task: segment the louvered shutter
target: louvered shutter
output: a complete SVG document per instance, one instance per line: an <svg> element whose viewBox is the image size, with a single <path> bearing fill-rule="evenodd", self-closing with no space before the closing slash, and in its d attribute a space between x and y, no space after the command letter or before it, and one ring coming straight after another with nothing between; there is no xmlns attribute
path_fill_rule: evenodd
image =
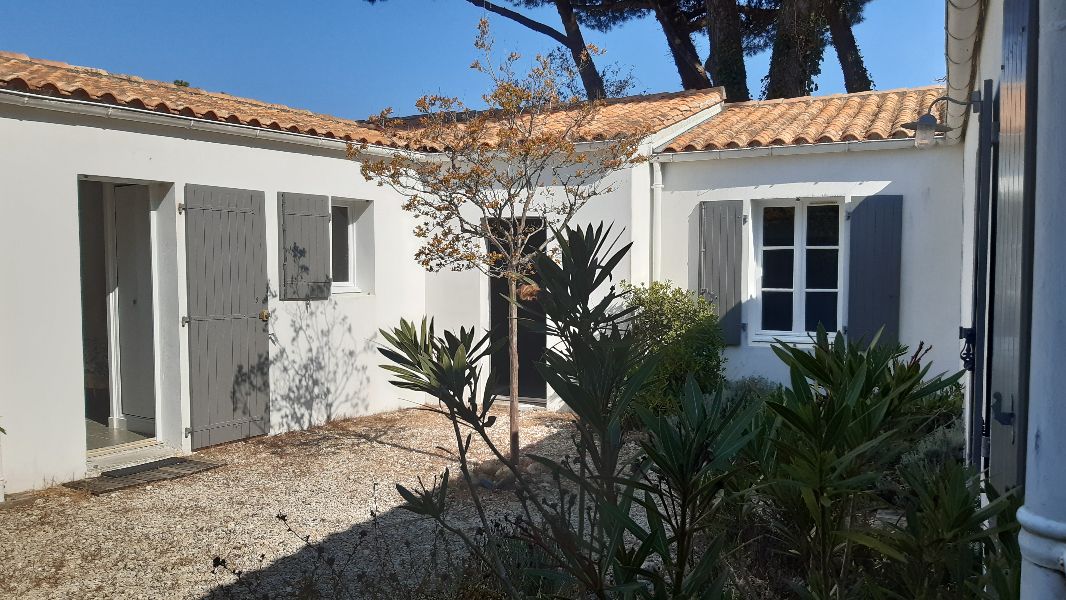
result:
<svg viewBox="0 0 1066 600"><path fill-rule="evenodd" d="M282 300L307 300L328 298L330 291L329 264L330 260L329 218L330 212L328 196L281 192L279 196L279 217L280 239L279 244L281 268L280 296Z"/></svg>
<svg viewBox="0 0 1066 600"><path fill-rule="evenodd" d="M700 206L700 293L715 306L725 345L739 345L741 341L742 318L741 313L742 302L741 291L743 220L743 203L739 200L702 202Z"/></svg>
<svg viewBox="0 0 1066 600"><path fill-rule="evenodd" d="M847 334L849 339L871 341L878 331L883 329L880 339L881 344L894 344L899 342L902 221L902 195L877 195L864 198L849 212L850 231Z"/></svg>

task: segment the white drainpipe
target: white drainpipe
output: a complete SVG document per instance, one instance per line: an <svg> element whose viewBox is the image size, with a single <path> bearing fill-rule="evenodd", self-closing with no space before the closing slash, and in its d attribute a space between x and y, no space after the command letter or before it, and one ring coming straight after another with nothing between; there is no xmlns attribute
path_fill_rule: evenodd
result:
<svg viewBox="0 0 1066 600"><path fill-rule="evenodd" d="M1062 358L1066 351L1066 315L1063 310L1063 300L1066 296L1066 272L1061 261L1066 251L1066 203L1061 196L1066 186L1066 169L1062 169L1062 157L1066 156L1066 113L1062 109L1062 100L1066 95L1066 72L1061 68L1066 62L1066 4L1060 0L1040 0L1039 58L1037 101L1039 116L1036 145L1035 211L1028 440L1025 503L1017 515L1023 529L1019 539L1023 556L1021 594L1024 599L1066 599L1066 378L1063 374Z"/></svg>
<svg viewBox="0 0 1066 600"><path fill-rule="evenodd" d="M660 279L662 219L662 191L663 187L662 166L660 162L651 160L652 174L651 197L651 226L650 236L651 246L650 251L651 259L650 280L654 282Z"/></svg>

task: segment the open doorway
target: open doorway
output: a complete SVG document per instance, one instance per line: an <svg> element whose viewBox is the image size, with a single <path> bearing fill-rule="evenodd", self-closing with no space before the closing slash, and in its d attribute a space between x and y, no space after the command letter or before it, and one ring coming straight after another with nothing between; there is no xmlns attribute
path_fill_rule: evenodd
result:
<svg viewBox="0 0 1066 600"><path fill-rule="evenodd" d="M542 359L546 346L546 336L544 332L545 316L537 300L520 301L518 336L519 375L518 380L520 400L527 403L542 404L546 403L546 383L534 364ZM509 302L508 298L508 280L502 277L491 277L490 282L490 321L494 340L508 337ZM493 392L501 396L509 396L509 353L507 344L503 341L493 353L491 357ZM546 238L546 232L541 230L528 239L526 252L531 252L543 245ZM539 285L539 276L534 272L529 278Z"/></svg>
<svg viewBox="0 0 1066 600"><path fill-rule="evenodd" d="M90 453L121 445L150 439L156 437L156 417L151 212L150 191L147 185L109 183L79 180L79 221L84 382L87 449Z"/></svg>

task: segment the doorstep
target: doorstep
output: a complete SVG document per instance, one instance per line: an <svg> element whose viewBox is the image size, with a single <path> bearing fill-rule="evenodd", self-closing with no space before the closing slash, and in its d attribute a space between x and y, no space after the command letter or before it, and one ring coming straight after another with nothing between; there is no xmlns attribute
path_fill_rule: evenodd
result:
<svg viewBox="0 0 1066 600"><path fill-rule="evenodd" d="M176 479L220 467L222 463L204 461L188 457L172 457L152 461L138 465L104 471L98 476L64 484L64 486L98 495L142 485Z"/></svg>
<svg viewBox="0 0 1066 600"><path fill-rule="evenodd" d="M112 470L132 467L158 460L178 456L182 452L168 447L153 438L140 441L95 450L87 453L86 477L90 478L99 476L102 472Z"/></svg>

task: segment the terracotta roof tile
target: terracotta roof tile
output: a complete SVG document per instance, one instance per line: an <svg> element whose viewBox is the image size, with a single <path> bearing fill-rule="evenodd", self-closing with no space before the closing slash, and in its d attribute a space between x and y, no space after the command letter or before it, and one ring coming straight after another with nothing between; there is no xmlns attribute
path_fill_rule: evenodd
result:
<svg viewBox="0 0 1066 600"><path fill-rule="evenodd" d="M102 70L31 58L24 55L0 52L0 87L44 95L117 105L208 120L226 122L387 146L390 142L368 125L359 122L268 103L161 82L145 80L139 77L113 74Z"/></svg>
<svg viewBox="0 0 1066 600"><path fill-rule="evenodd" d="M32 58L22 54L0 52L0 87L42 95L110 104L214 121L219 121L378 145L403 146L402 142L387 138L370 123L340 118L274 104L124 75L113 74L103 70ZM722 102L725 94L718 88L714 89L624 97L606 101L594 118L579 134L577 141L600 141L632 133L658 131ZM420 148L432 152L440 148ZM560 116L559 123L565 123L566 119Z"/></svg>
<svg viewBox="0 0 1066 600"><path fill-rule="evenodd" d="M663 152L678 152L857 141L866 141L913 137L913 133L901 127L902 123L916 120L944 90L940 85L917 88L764 101L757 101L727 104L721 113L671 140L664 148ZM934 108L934 114L941 116L943 105Z"/></svg>

